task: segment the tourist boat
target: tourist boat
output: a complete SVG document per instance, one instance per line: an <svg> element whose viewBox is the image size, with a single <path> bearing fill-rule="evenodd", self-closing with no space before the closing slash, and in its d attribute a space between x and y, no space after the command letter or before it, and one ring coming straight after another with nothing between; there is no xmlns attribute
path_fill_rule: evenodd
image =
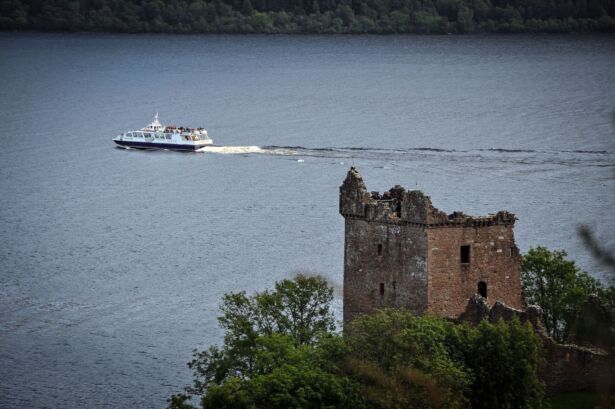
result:
<svg viewBox="0 0 615 409"><path fill-rule="evenodd" d="M197 151L213 143L205 129L201 128L178 127L173 125L163 126L158 119L158 114L156 114L153 122L140 130L126 132L117 136L112 140L118 145L125 148L152 149L165 149L187 151Z"/></svg>

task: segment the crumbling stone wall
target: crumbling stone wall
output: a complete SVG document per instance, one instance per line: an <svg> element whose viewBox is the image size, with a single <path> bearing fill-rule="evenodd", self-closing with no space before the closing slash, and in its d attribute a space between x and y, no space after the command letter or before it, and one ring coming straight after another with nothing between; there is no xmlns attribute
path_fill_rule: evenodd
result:
<svg viewBox="0 0 615 409"><path fill-rule="evenodd" d="M402 222L397 199L389 197L375 199L368 193L360 175L352 168L340 190L340 212L345 218L344 281L344 321L349 322L357 316L384 307L404 307L418 314L424 312L427 307L427 238L423 227ZM399 190L393 194L404 194L403 189Z"/></svg>
<svg viewBox="0 0 615 409"><path fill-rule="evenodd" d="M491 303L500 301L517 308L524 307L521 288L520 267L521 260L518 249L515 243L512 222L497 223L491 218L485 218L484 223L477 226L456 223L440 224L427 228L427 234L429 246L428 263L429 278L428 283L428 309L442 316L456 319L464 310L468 299L478 292L478 286L481 281L485 284L487 300ZM463 244L469 246L470 263L460 263L460 248ZM472 221L481 220L475 217Z"/></svg>
<svg viewBox="0 0 615 409"><path fill-rule="evenodd" d="M456 319L457 322L464 322L476 325L485 319L492 323L497 323L500 319L509 320L516 318L522 323L530 322L534 328L541 335L548 336L542 320L542 309L538 306L533 305L523 309L517 309L509 306L499 301L490 306L486 299L477 294L475 294L467 300L466 308Z"/></svg>
<svg viewBox="0 0 615 409"><path fill-rule="evenodd" d="M486 286L487 300L491 303L500 300L516 307L523 307L520 283L520 256L514 240L513 226L516 219L513 214L504 211L485 217L472 217L459 212L448 215L433 206L430 197L419 191L408 191L397 185L385 193L367 192L364 180L353 166L340 188L340 212L345 218L344 288L344 321L350 321L358 315L383 307L403 307L420 314L428 310L453 319L463 312L468 298L477 292L479 281ZM468 263L462 263L460 249L464 245L470 246Z"/></svg>
<svg viewBox="0 0 615 409"><path fill-rule="evenodd" d="M531 306L524 310L512 308L500 302L496 302L492 308L483 297L476 295L469 299L466 309L458 318L458 322L467 322L475 325L484 319L496 324L500 319L511 320L515 317L522 322L530 322L542 340L545 360L539 370L539 376L544 383L548 394L573 391L592 390L606 390L615 387L615 363L612 356L602 350L587 348L576 345L569 345L559 344L548 335L543 324L541 307Z"/></svg>
<svg viewBox="0 0 615 409"><path fill-rule="evenodd" d="M543 343L545 362L538 374L546 385L547 393L551 394L572 391L595 390L615 390L615 363L612 356L602 350L583 347L572 344L559 344L549 337L543 337Z"/></svg>

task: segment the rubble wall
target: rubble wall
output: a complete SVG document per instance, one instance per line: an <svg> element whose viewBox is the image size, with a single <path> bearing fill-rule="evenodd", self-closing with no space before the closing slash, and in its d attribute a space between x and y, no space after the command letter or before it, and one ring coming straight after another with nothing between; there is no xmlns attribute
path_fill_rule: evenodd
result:
<svg viewBox="0 0 615 409"><path fill-rule="evenodd" d="M485 299L475 295L469 299L466 310L459 316L458 321L476 324L485 319L493 323L497 322L501 319L510 320L515 317L522 322L530 322L543 341L544 360L539 370L539 377L545 384L547 393L552 394L564 392L596 390L607 390L615 387L615 362L612 356L600 349L594 349L568 344L559 344L547 335L542 320L542 310L537 306L531 306L524 310L515 309L499 302L490 307Z"/></svg>
<svg viewBox="0 0 615 409"><path fill-rule="evenodd" d="M591 390L613 390L615 386L615 363L612 356L603 351L586 348L577 345L559 344L549 337L543 337L543 342L545 361L539 372L540 377L546 385L547 393L551 394L565 392Z"/></svg>

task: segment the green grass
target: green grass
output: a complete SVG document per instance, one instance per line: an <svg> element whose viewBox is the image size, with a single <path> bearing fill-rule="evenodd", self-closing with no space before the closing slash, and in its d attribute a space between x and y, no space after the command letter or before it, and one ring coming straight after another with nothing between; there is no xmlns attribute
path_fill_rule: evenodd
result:
<svg viewBox="0 0 615 409"><path fill-rule="evenodd" d="M596 392L570 392L568 393L558 394L547 399L552 409L592 409L600 407L606 409L605 402L605 397Z"/></svg>

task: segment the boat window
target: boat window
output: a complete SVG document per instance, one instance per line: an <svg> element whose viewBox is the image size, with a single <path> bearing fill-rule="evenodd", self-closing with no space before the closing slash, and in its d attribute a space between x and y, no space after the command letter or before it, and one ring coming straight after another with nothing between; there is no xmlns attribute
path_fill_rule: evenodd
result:
<svg viewBox="0 0 615 409"><path fill-rule="evenodd" d="M164 135L166 136L166 139L170 140L171 139L171 135L169 134Z"/></svg>
<svg viewBox="0 0 615 409"><path fill-rule="evenodd" d="M128 137L132 137L133 136L132 132L130 132L125 135Z"/></svg>

